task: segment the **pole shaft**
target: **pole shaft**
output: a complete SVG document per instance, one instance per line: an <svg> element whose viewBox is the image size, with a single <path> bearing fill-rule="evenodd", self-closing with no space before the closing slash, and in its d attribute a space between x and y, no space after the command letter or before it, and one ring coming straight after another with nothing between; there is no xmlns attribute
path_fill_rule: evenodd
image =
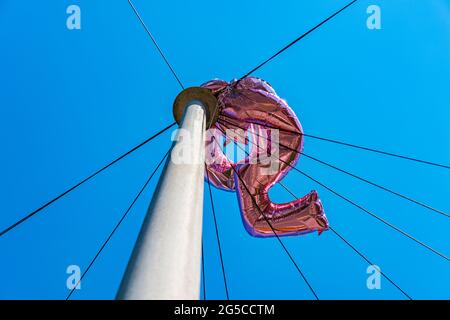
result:
<svg viewBox="0 0 450 320"><path fill-rule="evenodd" d="M204 149L205 113L203 105L198 101L191 101L186 108L185 116L165 168L151 202L118 294L117 298L128 300L157 299L200 299L201 250L203 203L204 179Z"/></svg>

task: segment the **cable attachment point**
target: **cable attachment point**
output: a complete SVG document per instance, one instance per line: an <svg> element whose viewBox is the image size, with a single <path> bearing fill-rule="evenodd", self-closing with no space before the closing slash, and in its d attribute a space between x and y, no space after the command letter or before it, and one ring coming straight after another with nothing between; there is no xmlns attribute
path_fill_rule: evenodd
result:
<svg viewBox="0 0 450 320"><path fill-rule="evenodd" d="M206 119L206 128L210 128L217 120L219 115L218 109L218 103L216 98L210 90L206 88L200 87L191 87L181 91L175 99L173 106L173 115L176 122L180 125L184 115L186 106L192 101L196 100L202 103L205 109Z"/></svg>

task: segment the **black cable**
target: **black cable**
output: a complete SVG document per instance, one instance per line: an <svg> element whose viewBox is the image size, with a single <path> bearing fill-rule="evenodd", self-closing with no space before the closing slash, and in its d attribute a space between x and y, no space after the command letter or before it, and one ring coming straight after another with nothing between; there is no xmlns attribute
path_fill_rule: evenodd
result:
<svg viewBox="0 0 450 320"><path fill-rule="evenodd" d="M76 288L83 279L94 263L102 251L106 246L116 231L124 220L147 186L153 177L168 155L171 149L169 149L149 177L136 196L114 228L95 255L82 275L77 283L74 287L70 292L66 298L68 301Z"/></svg>
<svg viewBox="0 0 450 320"><path fill-rule="evenodd" d="M388 226L407 237L436 254L449 261L450 261L448 257L410 235L399 228L380 217L353 201L339 193L317 180L312 177L299 169L293 166L289 163L279 158L277 159L284 163L294 170L300 173L309 179L313 181L329 191L344 200L378 220ZM255 145L251 140L250 142ZM221 128L222 133L224 133ZM260 148L262 147L256 146Z"/></svg>
<svg viewBox="0 0 450 320"><path fill-rule="evenodd" d="M284 148L292 151L302 155L314 161L322 164L357 179L373 186L411 202L430 210L440 214L447 217L450 217L450 215L444 212L429 205L407 196L388 188L362 177L329 163L307 154L304 151L300 152L295 149L280 143L279 145ZM267 140L267 138L262 136L255 132L254 134ZM240 129L244 130L243 128Z"/></svg>
<svg viewBox="0 0 450 320"><path fill-rule="evenodd" d="M224 284L227 300L229 300L229 294L226 277L222 252L219 234L218 228L215 211L214 203L212 195L211 185L208 170L206 169L208 184L210 199L212 210L214 221L216 236L219 250L220 258L221 265L222 269Z"/></svg>
<svg viewBox="0 0 450 320"><path fill-rule="evenodd" d="M348 241L333 228L333 227L329 226L329 229L339 238L345 243L362 258L370 265L376 265L370 261L370 260ZM396 284L393 280L380 270L378 270L380 273L382 275L403 294L410 300L412 300L412 298L402 289ZM279 182L280 185L290 194L296 199L299 199L290 189L286 187L283 183Z"/></svg>
<svg viewBox="0 0 450 320"><path fill-rule="evenodd" d="M246 123L259 125L264 127L278 130L295 134L303 135L303 136L323 141L341 145L353 148L355 148L367 151L381 154L402 159L416 162L420 163L439 167L447 169L450 169L450 166L438 163L411 157L384 151L367 147L353 144L345 142L327 138L317 136L288 130L284 130L260 123L248 121L245 121ZM221 121L229 122L222 118L228 118L234 120L238 120L221 114ZM232 124L236 126L233 122Z"/></svg>
<svg viewBox="0 0 450 320"><path fill-rule="evenodd" d="M337 196L342 199L368 214L393 229L400 233L409 238L418 244L422 246L445 259L445 260L450 261L450 259L445 255L434 249L428 245L420 241L414 237L392 224L385 220L353 201L339 193L315 179L309 175L295 167L291 167L295 170L303 175L321 186Z"/></svg>
<svg viewBox="0 0 450 320"><path fill-rule="evenodd" d="M177 123L175 122L163 129L125 153L106 165L96 171L73 186L65 191L35 210L27 215L26 216L0 232L0 237L4 235L39 212L66 195L94 177L111 166L135 151L149 142L169 129Z"/></svg>
<svg viewBox="0 0 450 320"><path fill-rule="evenodd" d="M333 18L340 13L349 7L353 4L359 0L353 0L345 6L312 28L303 34L293 41L288 44L270 57L261 63L246 74L239 79L239 81L248 76L266 64L286 50L305 37Z"/></svg>
<svg viewBox="0 0 450 320"><path fill-rule="evenodd" d="M361 177L350 172L337 167L336 166L316 158L303 152L301 152L302 155L310 159L327 166L359 180L369 184L387 192L388 192L418 205L435 212L447 217L450 217L450 215L444 212L424 203L402 194L386 187L382 186L378 184Z"/></svg>
<svg viewBox="0 0 450 320"><path fill-rule="evenodd" d="M370 265L374 265L371 261L358 250L350 243L344 238L334 229L330 226L330 230L338 237L343 241L354 251ZM406 296L409 300L413 300L411 296L410 296L402 289L391 279L383 272L379 269L378 268L378 272L382 275L393 285Z"/></svg>
<svg viewBox="0 0 450 320"><path fill-rule="evenodd" d="M315 291L298 265L279 236L275 230L275 229L267 218L266 216L260 208L250 191L240 176L237 172L234 166L232 165L231 167L238 178L246 190L252 201L254 205L258 210L261 214L266 222L269 226L278 241L293 264L299 273L302 278L303 279L314 296L316 300L319 300L319 298ZM213 136L213 140L218 144L218 143ZM219 130L221 130L223 134L224 133L220 127ZM220 144L219 147L220 149Z"/></svg>
<svg viewBox="0 0 450 320"><path fill-rule="evenodd" d="M203 237L202 239L201 252L202 256L201 260L202 266L202 277L203 287L202 285L203 293L203 300L207 300L206 295L206 290L205 273L205 269L204 254Z"/></svg>
<svg viewBox="0 0 450 320"><path fill-rule="evenodd" d="M248 194L251 198L254 204L262 215L276 237L278 241L286 253L305 282L316 299L316 300L320 300L316 293L296 262L295 261L290 253L279 236L270 222L260 208L251 194L248 188L242 179L238 174L234 166L232 166L233 170L238 177Z"/></svg>
<svg viewBox="0 0 450 320"><path fill-rule="evenodd" d="M184 87L182 83L174 70L169 62L161 49L156 41L156 40L150 31L141 17L139 13L131 1L132 0L128 0L128 2L137 17L147 33L150 37L153 43L157 49L163 59L176 79L182 89L184 89Z"/></svg>
<svg viewBox="0 0 450 320"><path fill-rule="evenodd" d="M348 143L336 140L325 138L307 134L303 134L304 136L319 140L341 145L349 147L363 150L381 154L402 159L416 162L424 164L430 165L447 169L450 169L450 166L434 162L432 162L412 157L396 154L389 152L384 151L371 148L353 144Z"/></svg>

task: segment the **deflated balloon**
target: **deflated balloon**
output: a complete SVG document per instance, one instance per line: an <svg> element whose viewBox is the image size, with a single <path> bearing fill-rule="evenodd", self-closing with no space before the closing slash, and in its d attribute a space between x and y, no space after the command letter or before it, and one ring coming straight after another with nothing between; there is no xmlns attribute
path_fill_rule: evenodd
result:
<svg viewBox="0 0 450 320"><path fill-rule="evenodd" d="M213 80L201 85L211 90L218 100L218 120L209 131L210 135L206 142L207 176L215 187L225 190L236 192L245 228L253 236L262 237L278 236L303 234L315 231L319 233L328 229L328 221L317 192L313 191L297 200L285 203L273 203L268 194L270 188L281 180L297 162L303 147L303 130L294 112L283 99L279 98L271 86L263 80L251 76L229 83L221 80ZM221 149L220 141L241 143L249 146L250 150L243 159L234 164Z"/></svg>

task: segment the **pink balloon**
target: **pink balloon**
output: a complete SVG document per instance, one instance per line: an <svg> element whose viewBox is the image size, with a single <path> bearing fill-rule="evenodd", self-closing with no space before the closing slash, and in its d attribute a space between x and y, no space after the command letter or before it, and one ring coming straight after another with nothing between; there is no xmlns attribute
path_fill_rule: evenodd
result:
<svg viewBox="0 0 450 320"><path fill-rule="evenodd" d="M297 162L303 147L302 128L294 112L283 99L279 98L271 86L263 80L253 77L248 77L239 81L227 82L220 80L210 81L201 86L211 89L218 100L219 108L218 120L209 131L210 135L206 143L207 164L206 169L211 182L215 187L228 191L236 191L245 228L252 236L263 237L274 236L274 230L279 236L304 234L315 231L320 233L328 229L329 225L322 205L316 190L298 199L287 203L278 204L271 201L268 194L270 188L281 180ZM234 163L223 153L219 143L224 138L228 144L230 140L248 145L251 139L250 150L244 159ZM223 133L241 129L231 136ZM247 130L251 134L249 139L246 134ZM264 156L266 161L260 161Z"/></svg>

